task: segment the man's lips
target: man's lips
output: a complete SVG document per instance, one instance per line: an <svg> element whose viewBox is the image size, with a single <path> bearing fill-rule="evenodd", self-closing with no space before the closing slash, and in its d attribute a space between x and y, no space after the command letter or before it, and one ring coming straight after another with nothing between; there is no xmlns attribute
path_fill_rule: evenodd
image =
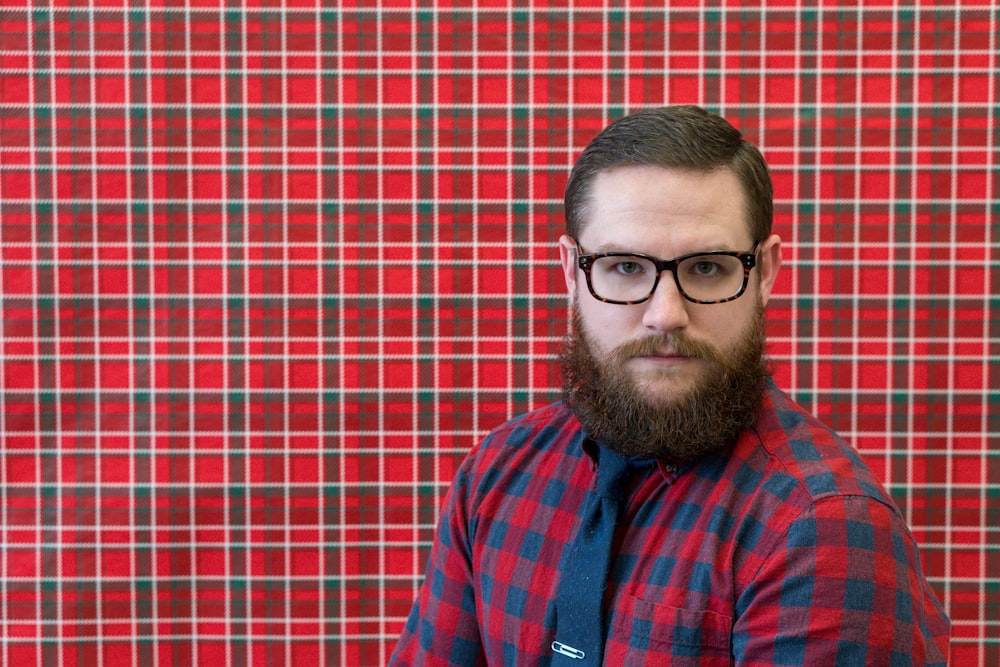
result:
<svg viewBox="0 0 1000 667"><path fill-rule="evenodd" d="M636 350L636 356L658 358L690 358L691 354L686 354L680 351L669 348L664 349L655 349Z"/></svg>
<svg viewBox="0 0 1000 667"><path fill-rule="evenodd" d="M677 353L659 352L636 355L634 358L659 363L679 363L689 361L693 359L693 357Z"/></svg>

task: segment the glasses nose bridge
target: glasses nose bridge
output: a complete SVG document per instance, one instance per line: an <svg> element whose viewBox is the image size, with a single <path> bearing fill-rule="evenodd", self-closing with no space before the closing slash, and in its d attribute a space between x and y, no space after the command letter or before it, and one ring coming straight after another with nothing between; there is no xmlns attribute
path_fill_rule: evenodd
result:
<svg viewBox="0 0 1000 667"><path fill-rule="evenodd" d="M658 288L662 276L665 271L669 271L672 275L674 284L677 289L680 296L685 296L685 292L681 284L678 274L679 262L675 259L671 259L667 260L655 258L651 258L656 269L656 274L655 279L651 288L649 298L653 296Z"/></svg>

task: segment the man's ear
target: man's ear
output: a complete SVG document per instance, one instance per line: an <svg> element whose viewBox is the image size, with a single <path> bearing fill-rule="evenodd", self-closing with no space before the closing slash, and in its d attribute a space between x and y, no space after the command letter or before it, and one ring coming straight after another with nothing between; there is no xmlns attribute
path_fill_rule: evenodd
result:
<svg viewBox="0 0 1000 667"><path fill-rule="evenodd" d="M762 305L766 305L777 278L782 263L781 240L778 235L772 235L761 243L757 250L760 281L759 289Z"/></svg>
<svg viewBox="0 0 1000 667"><path fill-rule="evenodd" d="M575 242L566 235L562 235L559 240L560 258L561 265L566 286L569 297L573 299L576 293L577 259L577 247Z"/></svg>

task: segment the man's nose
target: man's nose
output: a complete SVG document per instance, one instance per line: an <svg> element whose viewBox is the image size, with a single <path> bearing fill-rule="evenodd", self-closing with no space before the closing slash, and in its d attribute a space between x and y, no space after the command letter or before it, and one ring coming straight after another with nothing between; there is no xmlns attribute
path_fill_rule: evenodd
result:
<svg viewBox="0 0 1000 667"><path fill-rule="evenodd" d="M689 322L689 317L687 307L689 303L680 292L673 276L668 272L664 272L661 276L655 291L643 305L645 309L642 322L645 328L651 332L666 333L685 328Z"/></svg>

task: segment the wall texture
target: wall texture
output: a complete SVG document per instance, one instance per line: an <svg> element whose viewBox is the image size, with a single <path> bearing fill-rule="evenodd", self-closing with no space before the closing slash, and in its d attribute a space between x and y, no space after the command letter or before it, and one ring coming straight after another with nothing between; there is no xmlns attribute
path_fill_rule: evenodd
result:
<svg viewBox="0 0 1000 667"><path fill-rule="evenodd" d="M768 323L778 383L854 442L896 497L923 549L924 566L953 619L955 664L1000 664L1000 203L998 199L1000 11L995 3L768 3L767 9L735 3L545 2L286 1L280 10L229 0L147 4L40 0L0 9L0 376L0 542L0 660L14 664L384 664L419 582L438 509L458 461L487 428L559 396L552 358L566 329L567 307L553 245L562 229L561 196L568 168L583 145L609 120L641 106L695 102L723 114L759 144L773 168L786 261Z"/></svg>

